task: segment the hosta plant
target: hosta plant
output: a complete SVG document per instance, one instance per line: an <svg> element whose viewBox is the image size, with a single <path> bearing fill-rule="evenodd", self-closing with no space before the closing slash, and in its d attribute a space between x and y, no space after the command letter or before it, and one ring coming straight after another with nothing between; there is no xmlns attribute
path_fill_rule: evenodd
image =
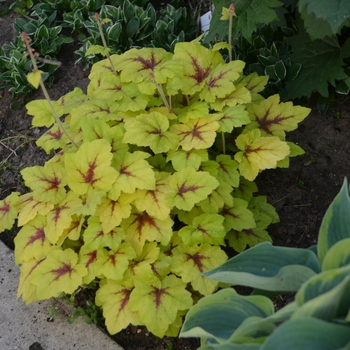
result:
<svg viewBox="0 0 350 350"><path fill-rule="evenodd" d="M97 283L96 304L102 307L109 333L116 333L130 324L144 325L157 336L177 335L185 312L202 296L216 291L218 283L200 274L216 267L228 259L223 249L228 244L238 252L263 241L272 241L265 229L279 217L264 196L253 196L257 189L254 180L261 170L288 165L289 157L302 153L299 147L285 140L286 132L294 129L309 113L309 109L280 102L277 95L264 100L259 94L268 79L256 75L242 76L244 61L225 62L217 48L210 50L195 42L177 44L173 53L157 48L132 49L121 55L113 55L93 66L86 95L78 88L50 104L63 122L58 126L46 99L27 103L28 114L33 115L32 125L49 128L36 143L53 157L42 166L33 166L22 171L23 178L30 191L23 195L14 192L0 203L0 231L13 227L16 217L21 228L15 240L15 261L22 266L18 293L26 303L58 296L60 292L71 293L81 286ZM30 74L31 81L37 81L40 71Z"/></svg>
<svg viewBox="0 0 350 350"><path fill-rule="evenodd" d="M348 184L346 178L341 190L328 209L323 219L319 233L317 245L308 249L275 247L265 241L229 260L219 267L205 273L204 275L214 280L236 285L242 285L255 288L253 295L241 296L232 288L223 289L216 293L200 300L187 314L181 333L185 337L203 337L201 350L238 349L276 350L313 349L321 350L334 349L350 349L350 201ZM297 292L293 301L275 313L273 301L264 295L279 295L289 291Z"/></svg>

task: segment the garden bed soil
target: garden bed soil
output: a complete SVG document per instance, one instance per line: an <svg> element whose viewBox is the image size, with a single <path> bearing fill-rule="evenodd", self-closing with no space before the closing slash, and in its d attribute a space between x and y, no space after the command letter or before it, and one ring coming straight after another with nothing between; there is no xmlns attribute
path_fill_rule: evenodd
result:
<svg viewBox="0 0 350 350"><path fill-rule="evenodd" d="M268 202L276 208L280 218L280 222L269 227L268 231L276 245L306 248L316 243L319 228L327 208L340 189L345 176L350 175L350 100L343 99L330 108L325 115L320 115L312 102L306 106L311 108L311 114L300 124L298 129L287 134L287 139L298 144L305 150L305 155L292 158L288 169L276 169L263 171L257 178L259 194L268 196ZM8 91L2 89L0 101L0 200L16 190L24 194L25 190L19 171L25 167L44 164L48 156L36 147L35 141L42 133L44 129L31 127L31 117L27 115L24 107L12 111L10 105L14 99ZM141 327L131 327L112 337L127 350L157 350L170 349L177 350L194 349L198 347L198 340L170 338L158 339ZM84 70L81 65L74 65L74 51L78 48L74 42L64 48L58 58L63 64L55 73L54 83L48 90L53 101L77 87L81 87L84 91L88 83L89 70ZM15 16L11 14L0 18L0 45L11 42L16 37L12 25ZM0 239L13 249L14 231L0 235ZM32 96L25 98L24 103L43 97L41 91L35 91Z"/></svg>

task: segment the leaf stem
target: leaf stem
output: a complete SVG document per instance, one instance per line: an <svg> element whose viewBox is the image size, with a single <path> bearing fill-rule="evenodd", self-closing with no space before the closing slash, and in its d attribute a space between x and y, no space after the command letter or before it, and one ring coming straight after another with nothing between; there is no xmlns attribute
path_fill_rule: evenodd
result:
<svg viewBox="0 0 350 350"><path fill-rule="evenodd" d="M170 113L172 113L172 109L171 106L168 101L166 97L163 89L156 81L154 77L152 77L154 83L159 93L162 98L163 101L169 112Z"/></svg>

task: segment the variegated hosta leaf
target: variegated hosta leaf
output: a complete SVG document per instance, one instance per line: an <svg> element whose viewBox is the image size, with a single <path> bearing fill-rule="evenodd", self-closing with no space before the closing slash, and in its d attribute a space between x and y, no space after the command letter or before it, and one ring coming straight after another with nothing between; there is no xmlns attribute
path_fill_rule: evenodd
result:
<svg viewBox="0 0 350 350"><path fill-rule="evenodd" d="M278 161L283 159L290 154L290 150L288 144L275 136L267 137L262 137L259 129L254 129L246 134L242 134L236 138L236 145L242 152L237 152L234 159L238 161L240 173L248 180L253 181L261 170L275 168Z"/></svg>
<svg viewBox="0 0 350 350"><path fill-rule="evenodd" d="M182 244L172 250L173 260L172 271L181 277L182 280L186 283L191 283L192 287L204 295L210 294L217 288L217 282L209 279L203 276L202 273L212 269L220 265L227 260L227 255L217 246L212 246L209 244L205 244L190 246Z"/></svg>
<svg viewBox="0 0 350 350"><path fill-rule="evenodd" d="M153 275L148 275L140 279L135 279L135 287L130 296L129 306L130 310L137 312L141 321L152 333L161 338L164 336L169 326L175 322L179 310L188 310L192 305L192 300L191 293L186 290L186 284L174 275L170 275L161 280Z"/></svg>

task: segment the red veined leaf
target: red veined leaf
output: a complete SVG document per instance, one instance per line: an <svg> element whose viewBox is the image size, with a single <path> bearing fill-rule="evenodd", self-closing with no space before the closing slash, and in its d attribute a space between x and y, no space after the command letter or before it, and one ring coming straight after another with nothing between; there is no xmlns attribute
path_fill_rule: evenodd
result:
<svg viewBox="0 0 350 350"><path fill-rule="evenodd" d="M19 202L20 201L19 196L19 192L13 192L7 197L3 200L0 201L0 233L8 229L11 229L18 215L17 207L16 206Z"/></svg>

